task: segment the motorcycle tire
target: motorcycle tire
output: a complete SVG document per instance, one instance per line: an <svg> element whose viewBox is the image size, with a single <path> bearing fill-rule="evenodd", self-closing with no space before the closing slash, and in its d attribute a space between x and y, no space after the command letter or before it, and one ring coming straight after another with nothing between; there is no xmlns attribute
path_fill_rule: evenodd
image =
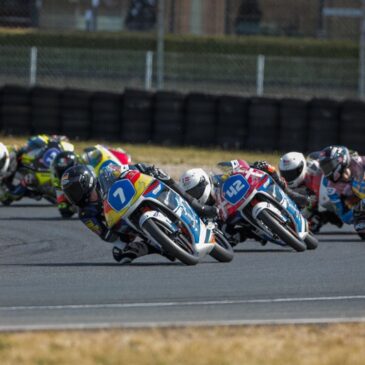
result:
<svg viewBox="0 0 365 365"><path fill-rule="evenodd" d="M190 244L187 240L184 235L176 236L176 232L171 232L170 228L162 222L152 218L145 221L143 225L143 229L156 241L157 241L168 254L177 258L178 260L187 265L196 265L199 261L199 257L194 254L193 250L189 248Z"/></svg>
<svg viewBox="0 0 365 365"><path fill-rule="evenodd" d="M210 256L211 256L216 260L220 262L229 262L233 260L234 252L232 247L228 240L225 237L222 232L218 230L214 230L214 233L216 242L215 246L211 252L210 251Z"/></svg>
<svg viewBox="0 0 365 365"><path fill-rule="evenodd" d="M0 202L5 206L10 206L13 201L12 199L6 199Z"/></svg>
<svg viewBox="0 0 365 365"><path fill-rule="evenodd" d="M285 243L296 251L301 252L306 250L306 244L295 237L293 233L275 217L271 214L265 209L259 213L258 218L260 220L275 234Z"/></svg>
<svg viewBox="0 0 365 365"><path fill-rule="evenodd" d="M304 240L307 249L310 250L316 249L318 246L318 240L313 234L309 232L309 233L305 239Z"/></svg>
<svg viewBox="0 0 365 365"><path fill-rule="evenodd" d="M60 214L62 218L67 219L71 218L75 213L75 212L69 209L59 209Z"/></svg>

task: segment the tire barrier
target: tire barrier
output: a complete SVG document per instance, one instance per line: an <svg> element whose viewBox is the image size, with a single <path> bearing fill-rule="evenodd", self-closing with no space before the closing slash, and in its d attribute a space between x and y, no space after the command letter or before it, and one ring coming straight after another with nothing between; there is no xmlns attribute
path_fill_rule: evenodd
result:
<svg viewBox="0 0 365 365"><path fill-rule="evenodd" d="M72 138L81 139L89 139L91 134L91 99L92 93L88 91L70 89L66 89L62 91L61 104L61 108L60 112L61 118L61 133Z"/></svg>
<svg viewBox="0 0 365 365"><path fill-rule="evenodd" d="M153 123L153 93L141 90L127 89L124 94L123 99L122 124L121 135L121 139L123 142L134 143L146 143L150 142L152 138Z"/></svg>
<svg viewBox="0 0 365 365"><path fill-rule="evenodd" d="M184 136L184 144L188 146L192 145L197 146L214 146L216 142L216 118L217 110L216 106L217 97L211 95L199 93L190 93L186 99L185 112L184 127L185 131Z"/></svg>
<svg viewBox="0 0 365 365"><path fill-rule="evenodd" d="M119 94L108 92L97 92L92 96L91 107L91 138L112 141L116 141L120 139L121 132L122 110L122 96Z"/></svg>
<svg viewBox="0 0 365 365"><path fill-rule="evenodd" d="M280 112L279 119L280 123L279 127L278 148L279 149L284 152L295 151L307 151L307 106L308 102L304 100L292 98L285 98L280 101Z"/></svg>
<svg viewBox="0 0 365 365"><path fill-rule="evenodd" d="M232 96L223 96L218 100L217 115L217 126L216 133L217 137L216 141L218 145L224 148L240 148L244 147L246 142L248 129L248 114L249 100L248 98Z"/></svg>
<svg viewBox="0 0 365 365"><path fill-rule="evenodd" d="M167 145L182 145L184 141L184 107L185 95L175 92L168 92L160 91L155 93L154 108L153 133L152 139L153 143Z"/></svg>
<svg viewBox="0 0 365 365"><path fill-rule="evenodd" d="M317 98L310 101L308 105L308 125L307 129L308 133L308 138L307 151L316 151L330 145L337 144L339 143L339 128L340 106L340 102L329 99L321 99Z"/></svg>
<svg viewBox="0 0 365 365"><path fill-rule="evenodd" d="M365 145L364 141L365 133L365 103L355 100L346 100L342 103L340 120L339 143L348 146L352 149L357 151L363 154L365 153Z"/></svg>
<svg viewBox="0 0 365 365"><path fill-rule="evenodd" d="M245 148L250 150L271 151L279 149L278 140L279 118L279 100L272 98L263 98L255 97L251 99L249 108L248 129L248 136Z"/></svg>
<svg viewBox="0 0 365 365"><path fill-rule="evenodd" d="M31 120L32 134L38 134L42 133L49 134L57 134L61 133L61 117L60 112L61 94L61 90L45 87L34 87L30 92L31 114Z"/></svg>
<svg viewBox="0 0 365 365"><path fill-rule="evenodd" d="M257 151L287 151L313 152L332 144L342 144L361 153L365 153L362 140L365 133L365 102L358 100L336 100L321 98L306 100L291 98L278 99L262 97L222 96L199 93L182 94L177 92L158 91L154 92L127 88L124 93L96 92L74 89L58 89L37 86L32 88L10 85L0 88L0 132L11 135L26 135L44 133L51 134L62 133L74 139L95 139L125 143L152 143L168 145L209 146Z"/></svg>
<svg viewBox="0 0 365 365"><path fill-rule="evenodd" d="M2 100L0 104L1 108L0 112L1 116L3 133L14 135L31 134L31 115L30 94L28 89L18 86L3 86L1 94Z"/></svg>

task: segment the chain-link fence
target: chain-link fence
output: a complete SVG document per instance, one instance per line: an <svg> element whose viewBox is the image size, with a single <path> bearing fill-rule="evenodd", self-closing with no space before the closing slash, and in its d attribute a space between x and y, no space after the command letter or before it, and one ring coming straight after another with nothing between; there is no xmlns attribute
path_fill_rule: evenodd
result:
<svg viewBox="0 0 365 365"><path fill-rule="evenodd" d="M8 84L35 85L84 88L98 90L122 90L127 87L134 87L150 89L158 88L161 75L164 89L184 91L196 91L250 95L356 97L361 83L359 57L299 57L295 55L284 56L261 53L239 54L222 52L217 41L217 48L207 53L188 49L183 52L171 51L160 45L159 49L136 50L132 47L121 49L98 49L94 47L59 47L57 43L35 46L30 40L29 43L0 44L0 85ZM316 39L341 39L357 43L360 38L361 22L363 15L361 0L154 0L0 0L0 24L6 31L15 27L33 28L43 33L51 31L63 33L75 30L90 32L149 32L157 37L163 33L177 35L181 41L192 36L211 36L217 39L230 38L234 40L246 35L277 36L289 36L300 43L304 37ZM163 29L159 28L159 9L163 11Z"/></svg>

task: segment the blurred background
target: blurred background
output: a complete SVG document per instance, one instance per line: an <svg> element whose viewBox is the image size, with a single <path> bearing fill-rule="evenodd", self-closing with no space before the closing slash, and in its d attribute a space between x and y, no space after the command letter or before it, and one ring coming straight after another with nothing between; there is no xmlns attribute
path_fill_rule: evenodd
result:
<svg viewBox="0 0 365 365"><path fill-rule="evenodd" d="M171 90L247 95L270 96L355 98L364 96L364 0L359 0L0 0L0 86L7 84L69 87L105 91L122 91L129 86L151 90Z"/></svg>

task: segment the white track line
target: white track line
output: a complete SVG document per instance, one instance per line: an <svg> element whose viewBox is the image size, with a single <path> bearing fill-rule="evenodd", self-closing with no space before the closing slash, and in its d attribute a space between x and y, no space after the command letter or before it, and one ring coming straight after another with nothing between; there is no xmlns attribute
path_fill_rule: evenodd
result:
<svg viewBox="0 0 365 365"><path fill-rule="evenodd" d="M0 307L0 311L16 311L39 310L66 310L89 309L108 309L113 308L117 309L134 308L172 307L185 306L199 306L222 305L256 304L275 303L305 302L328 301L364 300L365 300L365 295L354 295L352 296L307 297L299 298L285 298L263 299L233 300L200 301L174 302L150 302L128 303L100 304L61 305L33 306L16 306Z"/></svg>

